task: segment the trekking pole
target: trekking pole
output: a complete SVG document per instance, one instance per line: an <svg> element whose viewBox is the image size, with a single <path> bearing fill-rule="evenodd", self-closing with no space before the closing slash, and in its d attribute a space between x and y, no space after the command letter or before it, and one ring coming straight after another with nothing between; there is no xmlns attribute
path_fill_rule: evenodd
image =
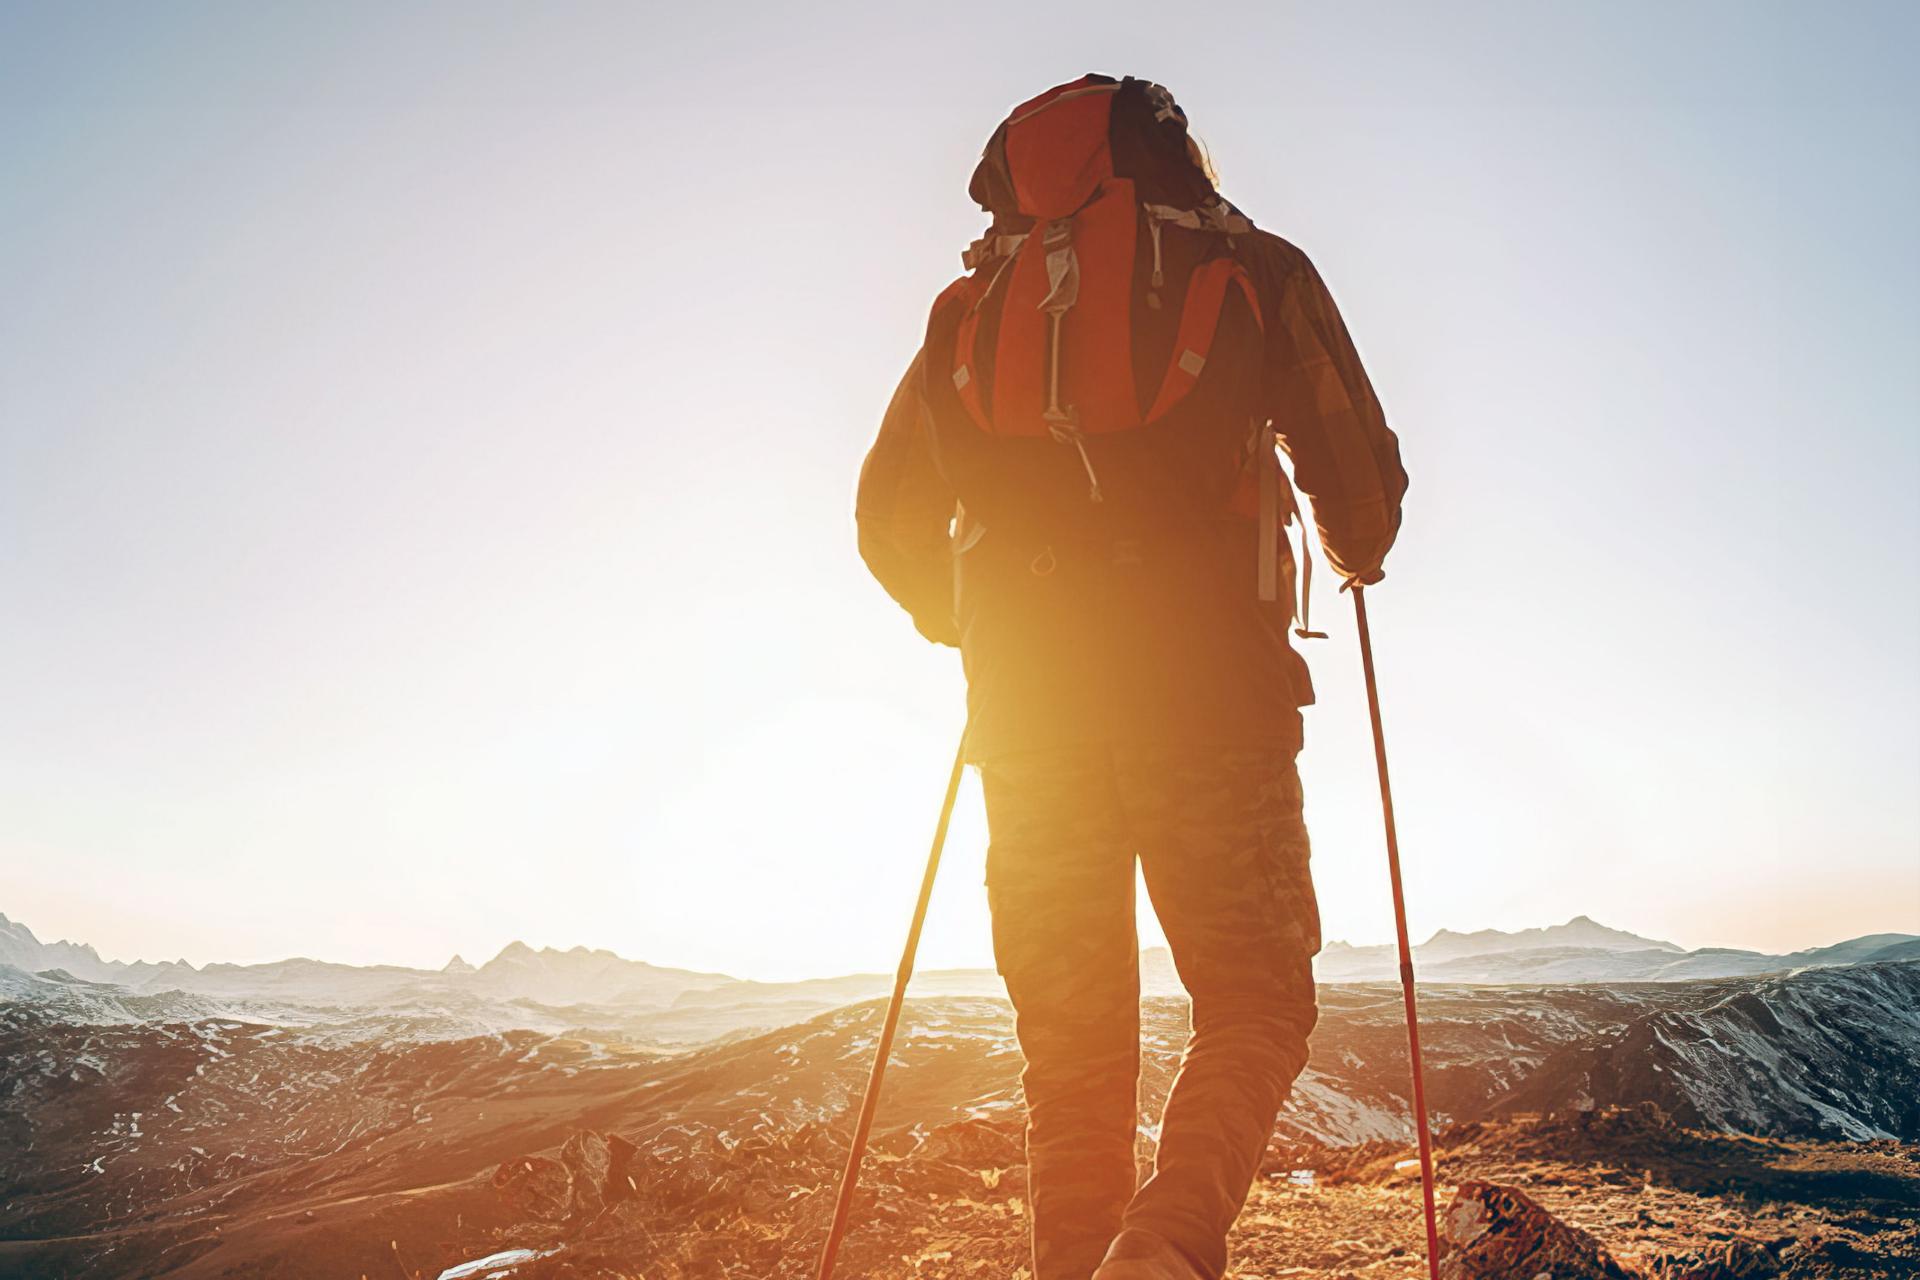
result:
<svg viewBox="0 0 1920 1280"><path fill-rule="evenodd" d="M1383 814L1398 945L1399 965L1407 1024L1412 1084L1412 1103L1417 1125L1427 1243L1427 1258L1430 1280L1439 1280L1439 1244L1436 1218L1434 1169L1425 1094L1412 959L1409 941L1392 796L1363 586L1353 583L1352 589L1371 723Z"/></svg>
<svg viewBox="0 0 1920 1280"><path fill-rule="evenodd" d="M842 1174L834 1213L817 1270L817 1280L830 1280L848 1220L862 1162L906 992L913 970L917 951L964 768L966 739L964 733L957 749L886 1016L882 1028L847 1161Z"/></svg>

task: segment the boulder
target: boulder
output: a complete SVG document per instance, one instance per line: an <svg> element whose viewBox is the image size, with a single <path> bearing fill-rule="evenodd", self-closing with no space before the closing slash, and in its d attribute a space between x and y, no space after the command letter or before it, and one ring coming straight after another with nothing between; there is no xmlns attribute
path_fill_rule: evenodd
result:
<svg viewBox="0 0 1920 1280"><path fill-rule="evenodd" d="M601 1211L608 1201L607 1196L612 1159L608 1143L598 1134L589 1130L577 1130L567 1139L560 1152L560 1159L570 1172L573 1191L572 1212L578 1216L589 1217Z"/></svg>
<svg viewBox="0 0 1920 1280"><path fill-rule="evenodd" d="M1440 1268L1442 1280L1570 1280L1639 1280L1635 1273L1623 1266L1592 1236L1559 1220L1520 1190L1500 1184L1472 1181L1463 1183L1442 1217L1443 1254Z"/></svg>
<svg viewBox="0 0 1920 1280"><path fill-rule="evenodd" d="M970 1170L999 1169L1024 1164L1025 1158L1018 1131L981 1119L968 1119L937 1126L928 1133L912 1151L912 1158L944 1160Z"/></svg>
<svg viewBox="0 0 1920 1280"><path fill-rule="evenodd" d="M561 1222L570 1215L573 1199L573 1177L567 1166L560 1161L540 1156L522 1156L503 1162L492 1177L493 1190L504 1210L516 1219Z"/></svg>
<svg viewBox="0 0 1920 1280"><path fill-rule="evenodd" d="M606 1140L609 1157L609 1166L606 1187L606 1198L609 1203L616 1203L637 1193L638 1184L637 1169L641 1154L637 1146L622 1136L613 1133Z"/></svg>

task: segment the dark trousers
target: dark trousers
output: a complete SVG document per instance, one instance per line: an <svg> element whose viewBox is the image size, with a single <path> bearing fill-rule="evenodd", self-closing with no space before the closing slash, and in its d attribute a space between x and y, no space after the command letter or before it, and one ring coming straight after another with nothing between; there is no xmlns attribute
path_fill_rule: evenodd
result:
<svg viewBox="0 0 1920 1280"><path fill-rule="evenodd" d="M1226 1237L1255 1176L1279 1107L1307 1058L1307 1037L1317 1017L1310 960L1321 944L1295 756L1299 740L1287 748L1258 750L1074 749L1004 756L981 766L991 835L987 874L997 965L1008 986L1024 1056L1034 1280L1087 1280L1114 1235L1124 1227L1151 1230L1187 1254L1204 1275L1218 1277L1227 1265ZM1138 1189L1134 1153L1138 1117L1139 981L1134 895L1136 858L1191 1003L1191 1034L1164 1112L1152 1174Z"/></svg>

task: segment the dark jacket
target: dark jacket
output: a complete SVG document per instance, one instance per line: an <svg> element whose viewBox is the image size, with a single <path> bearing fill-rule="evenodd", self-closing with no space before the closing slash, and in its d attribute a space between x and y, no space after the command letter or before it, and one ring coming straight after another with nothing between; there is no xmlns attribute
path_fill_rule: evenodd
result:
<svg viewBox="0 0 1920 1280"><path fill-rule="evenodd" d="M961 646L969 684L971 758L1075 744L1282 745L1296 732L1293 710L1314 700L1306 668L1287 640L1287 605L1260 605L1253 588L1256 552L1249 521L1228 516L1183 538L1114 544L1093 555L1036 556L1033 547L955 527L956 501L928 443L918 358L893 397L861 474L856 511L860 550L870 569L928 639ZM1299 486L1310 498L1326 557L1339 576L1373 582L1398 530L1406 481L1397 445L1330 294L1305 254L1277 236L1260 232L1241 238L1235 252L1253 278L1264 323L1261 394Z"/></svg>

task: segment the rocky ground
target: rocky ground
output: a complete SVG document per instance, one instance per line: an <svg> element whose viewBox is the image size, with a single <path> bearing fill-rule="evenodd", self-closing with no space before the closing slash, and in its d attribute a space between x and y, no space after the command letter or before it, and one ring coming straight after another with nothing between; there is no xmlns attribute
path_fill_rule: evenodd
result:
<svg viewBox="0 0 1920 1280"><path fill-rule="evenodd" d="M1638 1108L1465 1125L1443 1134L1439 1151L1449 1277L1642 1275L1652 1280L1758 1280L1765 1277L1901 1277L1920 1274L1920 1144L1787 1142L1683 1129L1652 1105ZM843 1145L831 1130L805 1126L785 1132L686 1130L673 1150L644 1152L623 1140L579 1133L560 1155L508 1161L493 1176L493 1194L517 1221L470 1237L467 1258L520 1250L513 1275L529 1280L674 1280L808 1277L825 1228ZM870 1157L855 1230L843 1254L842 1274L880 1280L1022 1276L1026 1208L1017 1132L1005 1119L979 1119L894 1136ZM1234 1277L1391 1280L1422 1274L1423 1235L1417 1172L1403 1147L1379 1142L1356 1148L1276 1145L1237 1234ZM1292 1173L1313 1170L1310 1186Z"/></svg>
<svg viewBox="0 0 1920 1280"><path fill-rule="evenodd" d="M775 1031L676 1054L573 1035L520 1031L483 1035L391 1017L271 1024L170 1011L164 1021L90 1021L27 1001L0 1008L0 1276L68 1280L414 1280L507 1252L522 1277L779 1280L810 1275L883 1010L878 1002L836 1010ZM1423 993L1431 1111L1440 1127L1443 1196L1470 1187L1459 1222L1504 1220L1529 1195L1651 1277L1920 1276L1916 966L1875 965L1755 981L1561 988L1433 988ZM1018 1131L1019 1059L1004 1001L949 997L908 1003L843 1277L1018 1276L1026 1218ZM1236 1242L1241 1276L1417 1276L1423 1239L1409 1157L1401 1001L1392 987L1324 987L1313 1061L1279 1118L1270 1161ZM1143 1004L1143 1127L1157 1116L1187 1028L1185 1003L1152 998ZM1487 1257L1511 1258L1509 1234L1487 1230Z"/></svg>

